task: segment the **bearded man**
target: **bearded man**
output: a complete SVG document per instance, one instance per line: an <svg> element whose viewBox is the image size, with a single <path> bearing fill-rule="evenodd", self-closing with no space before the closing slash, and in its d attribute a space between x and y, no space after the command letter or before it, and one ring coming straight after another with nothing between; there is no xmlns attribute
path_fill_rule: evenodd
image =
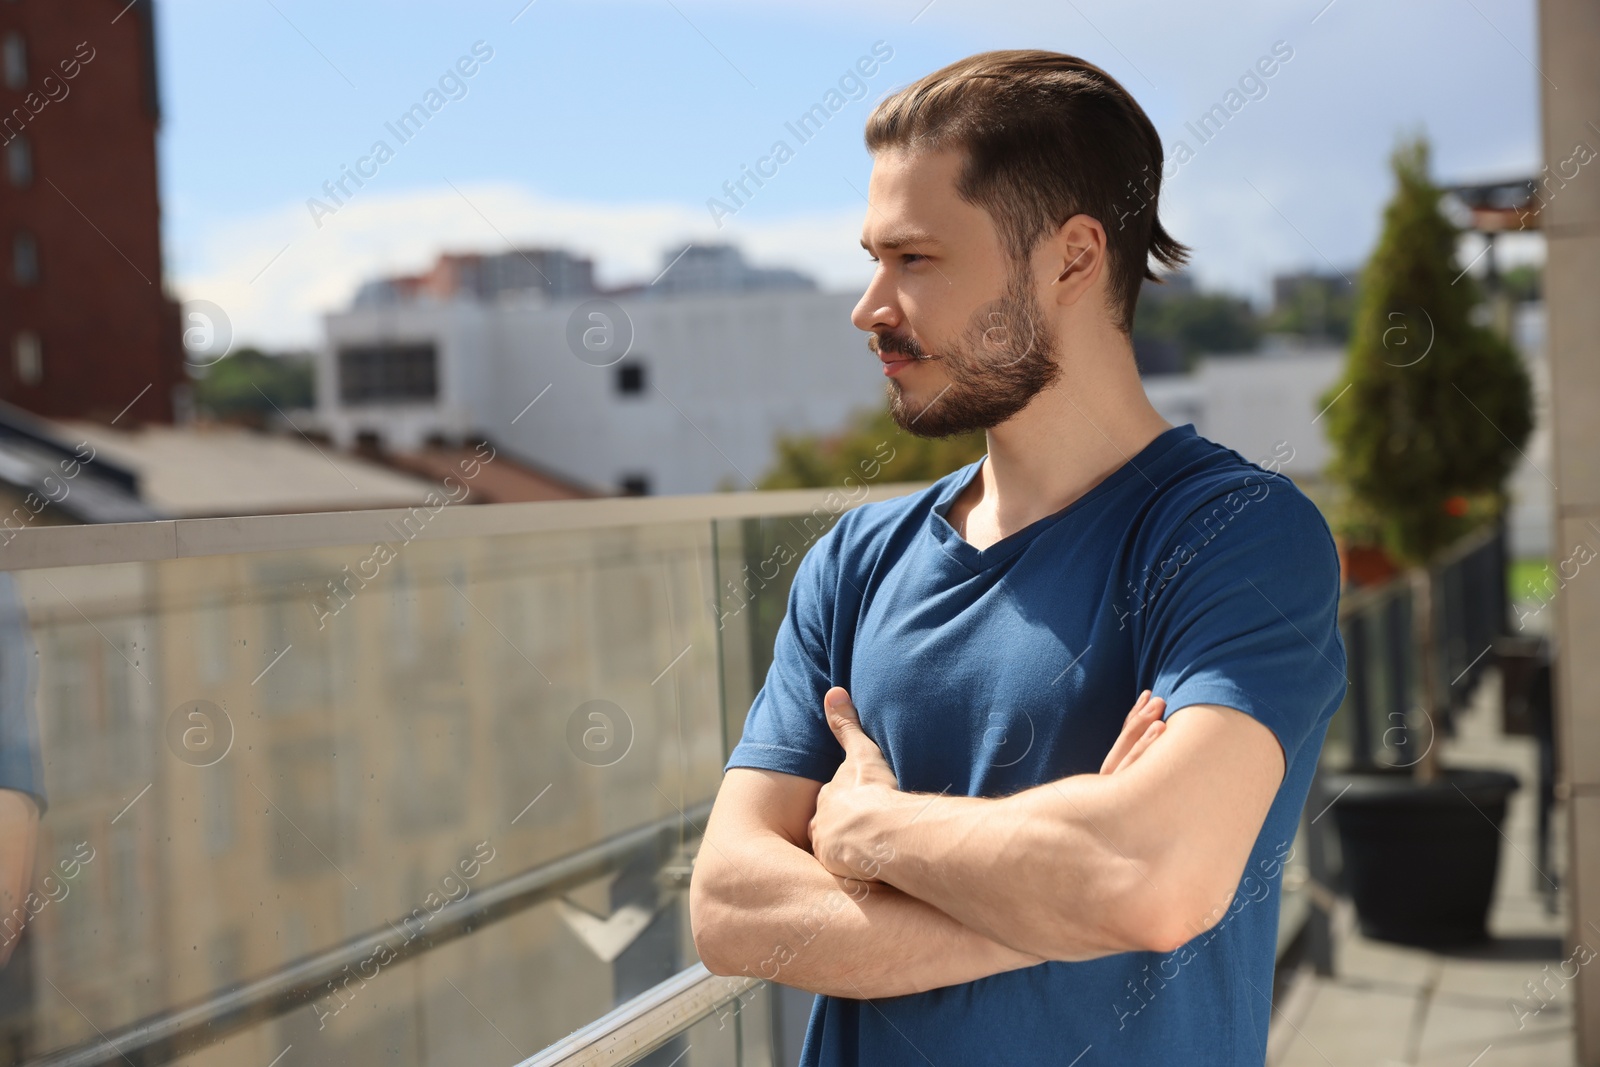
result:
<svg viewBox="0 0 1600 1067"><path fill-rule="evenodd" d="M770 670L728 762L691 881L691 918L697 951L713 973L753 975L816 993L801 1060L805 1065L972 1064L1260 1065L1265 1058L1282 877L1327 727L1348 685L1337 621L1339 566L1327 522L1289 479L1160 416L1144 395L1129 336L1141 283L1188 257L1156 218L1163 153L1155 129L1122 85L1085 60L1045 51L997 51L963 59L887 97L868 118L865 140L874 160L861 243L878 267L852 318L883 365L891 414L906 432L935 437L984 429L988 454L918 493L849 510L798 564Z"/></svg>

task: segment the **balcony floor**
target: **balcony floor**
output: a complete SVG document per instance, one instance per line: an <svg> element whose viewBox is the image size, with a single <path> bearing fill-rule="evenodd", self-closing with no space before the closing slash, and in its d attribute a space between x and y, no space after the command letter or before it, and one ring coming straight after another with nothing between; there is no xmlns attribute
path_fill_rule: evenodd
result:
<svg viewBox="0 0 1600 1067"><path fill-rule="evenodd" d="M1269 1035L1267 1067L1388 1067L1401 1064L1436 1067L1576 1067L1572 983L1563 983L1556 971L1569 954L1562 948L1568 914L1564 893L1555 894L1558 912L1548 913L1542 891L1550 886L1536 868L1537 752L1532 738L1505 736L1499 730L1499 674L1487 670L1472 705L1458 720L1457 736L1444 742L1445 763L1502 768L1517 774L1523 786L1511 797L1490 928L1494 941L1472 950L1444 954L1367 939L1358 931L1350 901L1342 899L1334 917L1334 978L1317 977L1309 968L1297 972L1279 999ZM1566 865L1564 808L1558 799L1552 815L1550 876L1559 882ZM1537 1007L1525 983L1546 980L1555 997L1535 1014L1518 1016L1510 1004ZM1600 931L1579 939L1592 948L1600 942ZM1582 957L1565 967L1569 975Z"/></svg>

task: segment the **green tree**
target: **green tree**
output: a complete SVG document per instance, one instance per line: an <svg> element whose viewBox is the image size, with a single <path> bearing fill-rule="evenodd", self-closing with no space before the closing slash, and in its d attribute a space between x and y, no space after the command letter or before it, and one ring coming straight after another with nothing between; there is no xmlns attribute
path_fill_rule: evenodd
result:
<svg viewBox="0 0 1600 1067"><path fill-rule="evenodd" d="M274 405L284 411L312 406L314 397L312 362L307 357L270 355L252 347L245 347L206 369L191 369L196 407L213 418L261 425L274 414Z"/></svg>
<svg viewBox="0 0 1600 1067"><path fill-rule="evenodd" d="M1454 259L1458 230L1439 209L1441 192L1428 178L1429 146L1422 135L1399 144L1390 159L1398 186L1386 209L1379 244L1365 267L1344 375L1321 398L1334 451L1329 474L1349 492L1354 512L1374 527L1391 555L1414 568L1416 597L1413 612L1422 686L1422 710L1431 724L1438 722L1442 689L1432 633L1435 563L1442 550L1505 507L1504 486L1533 424L1531 385L1521 359L1503 338L1472 321L1480 296L1472 276L1461 273ZM1437 746L1430 744L1416 771L1424 782L1438 777Z"/></svg>
<svg viewBox="0 0 1600 1067"><path fill-rule="evenodd" d="M1220 293L1162 293L1157 286L1145 291L1136 307L1133 336L1140 339L1150 338L1176 342L1190 365L1198 354L1211 352L1239 352L1252 350L1259 344L1260 330L1256 314L1247 299Z"/></svg>
<svg viewBox="0 0 1600 1067"><path fill-rule="evenodd" d="M1297 287L1287 299L1265 319L1265 328L1276 332L1323 338L1342 344L1349 340L1352 319L1358 296L1341 278L1334 277L1326 280L1309 281Z"/></svg>
<svg viewBox="0 0 1600 1067"><path fill-rule="evenodd" d="M920 438L900 430L885 407L857 412L842 432L832 435L780 435L776 440L777 460L759 482L762 489L817 487L839 487L867 482L875 484L904 481L932 481L982 456L986 450L986 437L982 430L945 439Z"/></svg>

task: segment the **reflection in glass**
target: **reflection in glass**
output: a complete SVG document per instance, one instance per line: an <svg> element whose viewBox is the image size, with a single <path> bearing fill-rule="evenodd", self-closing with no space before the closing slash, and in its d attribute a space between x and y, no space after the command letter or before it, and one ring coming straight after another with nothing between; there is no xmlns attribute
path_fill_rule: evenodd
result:
<svg viewBox="0 0 1600 1067"><path fill-rule="evenodd" d="M12 964L0 973L0 1064L86 1044L283 973L282 969L371 937L388 936L383 955L356 956L295 999L227 1013L148 1052L151 1062L268 1064L292 1043L295 1064L516 1062L694 961L683 894L695 833L681 821L713 796L724 756L723 675L710 524L695 523L391 543L392 559L375 567L367 545L0 573L0 612L10 589L17 625L0 629L0 689L20 678L35 688L16 705L37 714L32 736L0 708L0 764L35 761L51 801L34 845L32 881L78 855L66 892L27 923ZM542 865L661 819L677 829L593 880L460 934L446 929L447 911ZM597 767L570 748L567 720L581 704L599 699L623 710L633 742L615 763ZM650 921L625 936L597 932L623 909L643 909ZM710 1040L681 1063L719 1063Z"/></svg>

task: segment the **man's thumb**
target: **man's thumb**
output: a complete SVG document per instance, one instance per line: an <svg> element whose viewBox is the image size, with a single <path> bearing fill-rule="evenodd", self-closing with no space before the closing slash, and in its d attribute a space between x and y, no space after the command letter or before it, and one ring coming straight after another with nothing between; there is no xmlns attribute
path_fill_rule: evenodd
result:
<svg viewBox="0 0 1600 1067"><path fill-rule="evenodd" d="M858 714L851 701L847 691L842 687L834 686L824 695L825 716L832 731L843 748L848 752L858 737L865 737L860 724Z"/></svg>

